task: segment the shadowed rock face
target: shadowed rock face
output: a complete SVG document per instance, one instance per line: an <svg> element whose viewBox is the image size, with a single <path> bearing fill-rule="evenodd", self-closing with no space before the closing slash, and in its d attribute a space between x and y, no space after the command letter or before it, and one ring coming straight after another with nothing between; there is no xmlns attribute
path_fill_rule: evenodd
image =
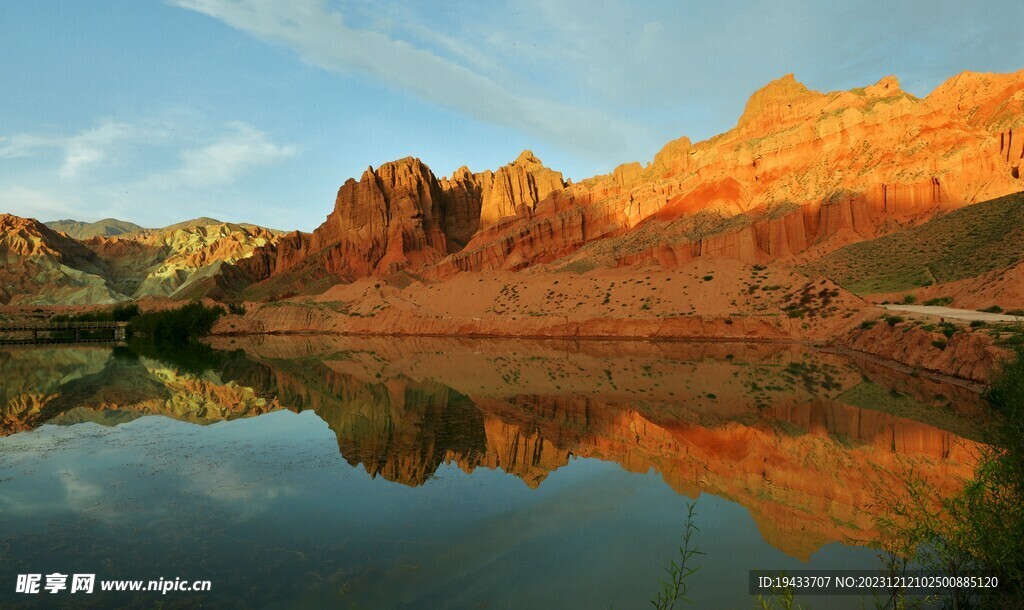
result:
<svg viewBox="0 0 1024 610"><path fill-rule="evenodd" d="M752 512L766 540L789 554L805 558L826 542L871 539L876 533L868 507L875 485L895 486L902 465L911 465L935 484L937 494L951 491L971 470L979 434L969 422L978 418L979 398L968 390L793 346L582 343L421 339L284 338L259 341L222 340L222 347L246 346L246 352L218 352L216 367L198 375L148 358L113 357L105 350L23 350L2 353L0 368L6 377L19 374L22 384L3 388L2 420L7 434L45 423L116 422L146 414L159 414L198 423L255 415L276 409L313 410L334 431L344 460L372 475L414 487L427 483L441 464L451 463L470 473L476 468L501 469L534 488L574 456L613 461L632 472L658 471L672 488L691 497L704 491L739 502Z"/></svg>

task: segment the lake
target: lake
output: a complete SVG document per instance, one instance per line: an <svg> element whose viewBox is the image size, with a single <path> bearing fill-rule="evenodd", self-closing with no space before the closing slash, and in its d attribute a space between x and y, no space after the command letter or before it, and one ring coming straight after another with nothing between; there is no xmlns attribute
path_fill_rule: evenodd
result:
<svg viewBox="0 0 1024 610"><path fill-rule="evenodd" d="M982 400L968 388L852 357L796 345L774 344L317 337L225 338L185 349L62 347L0 349L0 606L148 606L410 608L649 608L670 561L677 560L689 505L695 501L699 571L688 581L695 608L753 608L746 577L749 569L877 569L878 489L898 489L899 474L909 467L927 477L937 493L950 493L971 470L981 441ZM15 593L17 574L95 574L97 580L210 580L209 592ZM813 608L860 608L857 597L810 598Z"/></svg>

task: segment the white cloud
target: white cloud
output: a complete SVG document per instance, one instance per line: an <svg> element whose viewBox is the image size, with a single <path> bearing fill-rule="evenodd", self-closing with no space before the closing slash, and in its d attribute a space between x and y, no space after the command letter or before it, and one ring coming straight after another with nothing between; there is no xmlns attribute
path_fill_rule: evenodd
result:
<svg viewBox="0 0 1024 610"><path fill-rule="evenodd" d="M94 127L72 135L18 134L0 139L0 158L32 157L55 150L61 157L61 164L58 174L62 179L70 180L82 177L90 170L114 163L128 148L145 144L153 144L164 137L165 130L149 125L134 124L112 120L104 120Z"/></svg>
<svg viewBox="0 0 1024 610"><path fill-rule="evenodd" d="M199 188L232 184L239 178L254 169L293 156L298 150L290 145L279 146L271 142L264 133L245 123L235 122L229 125L230 130L201 147L184 150L179 154L181 163L178 168L154 175L147 181L147 185L164 188L176 187Z"/></svg>
<svg viewBox="0 0 1024 610"><path fill-rule="evenodd" d="M485 75L457 62L457 58L475 52L462 43L455 49L434 37L433 42L447 48L452 58L447 60L428 49L374 30L349 27L341 13L332 10L321 0L302 0L286 3L270 0L170 0L176 5L205 14L266 41L283 44L295 50L309 63L337 72L366 74L407 91L425 100L489 123L514 128L585 154L610 151L621 147L637 127L623 123L595 109L577 107L511 90ZM476 61L468 63L478 66L486 64Z"/></svg>
<svg viewBox="0 0 1024 610"><path fill-rule="evenodd" d="M95 128L83 132L67 139L62 146L64 150L64 160L59 173L63 178L72 179L93 168L102 164L119 153L124 146L148 141L157 135L152 129L115 121L105 121Z"/></svg>
<svg viewBox="0 0 1024 610"><path fill-rule="evenodd" d="M55 147L59 147L61 140L33 134L16 134L16 135L5 137L0 137L0 158L15 158L32 156L42 149Z"/></svg>
<svg viewBox="0 0 1024 610"><path fill-rule="evenodd" d="M146 223L184 220L182 201L187 200L195 216L218 213L210 200L223 202L227 194L209 195L201 203L195 198L199 190L233 186L248 174L296 154L297 147L275 143L263 132L248 123L232 122L215 128L198 121L151 120L136 123L108 120L70 136L20 134L0 139L0 158L30 157L37 156L41 159L36 169L27 172L0 174L0 211L47 221L66 218L93 220L104 217L119 217ZM160 202L156 207L160 212L139 218L138 201Z"/></svg>

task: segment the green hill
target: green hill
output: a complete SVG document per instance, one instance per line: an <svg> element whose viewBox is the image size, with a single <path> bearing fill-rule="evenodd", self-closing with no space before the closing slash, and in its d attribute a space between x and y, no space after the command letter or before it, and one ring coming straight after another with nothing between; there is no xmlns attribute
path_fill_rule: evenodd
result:
<svg viewBox="0 0 1024 610"><path fill-rule="evenodd" d="M807 275L828 277L845 288L859 294L895 292L974 277L986 272L1009 267L1024 259L1024 193L1018 193L990 201L968 206L943 215L921 225L883 237L847 246L802 267Z"/></svg>

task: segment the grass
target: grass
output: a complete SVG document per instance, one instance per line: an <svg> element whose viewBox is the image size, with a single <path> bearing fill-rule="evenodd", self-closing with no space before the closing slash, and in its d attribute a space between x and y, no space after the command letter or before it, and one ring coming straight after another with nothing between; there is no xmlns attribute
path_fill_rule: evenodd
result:
<svg viewBox="0 0 1024 610"><path fill-rule="evenodd" d="M935 284L970 278L986 272L1009 267L1024 259L1024 194L1015 194L990 201L964 207L917 226L879 238L847 246L804 266L803 271L813 276L825 276L857 294L898 292Z"/></svg>

